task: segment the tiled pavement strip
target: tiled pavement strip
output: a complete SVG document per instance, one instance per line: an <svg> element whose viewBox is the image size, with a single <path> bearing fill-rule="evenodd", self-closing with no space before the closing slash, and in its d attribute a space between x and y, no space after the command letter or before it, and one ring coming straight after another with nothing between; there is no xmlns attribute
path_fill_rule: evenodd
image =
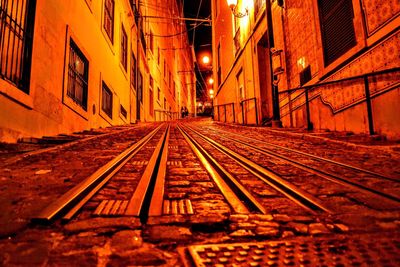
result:
<svg viewBox="0 0 400 267"><path fill-rule="evenodd" d="M89 152L69 150L67 162L60 156L55 157L56 164L51 168L44 168L53 156L28 158L2 168L0 176L0 202L1 214L0 265L11 266L234 266L400 266L400 217L398 211L380 213L378 219L370 214L357 215L349 214L339 217L329 216L322 218L288 214L245 215L231 214L205 172L200 167L181 137L176 134L171 138L169 168L169 181L166 193L169 209L166 215L149 219L146 225L142 225L139 219L128 217L90 217L65 223L57 222L48 226L29 224L29 216L76 181L76 177L90 174L100 163L87 166L81 162L88 158L103 162L109 160L115 152L109 147L104 152L109 155L98 155L99 148ZM386 166L381 162L390 159L398 163L400 157L392 145L381 149L368 150L368 141L363 144L349 145L353 150L375 151L366 157L373 166ZM228 130L248 134L255 129L227 126ZM226 126L206 121L194 121L195 124L220 128ZM304 133L297 133L303 141L314 136ZM188 212L188 195L195 214ZM185 214L179 214L180 204L183 208ZM329 144L329 138L318 139ZM139 161L132 164L136 168L141 165ZM287 140L291 134L283 133ZM256 128L262 134L264 129ZM12 217L13 221L8 220L7 216ZM336 145L344 145L335 141ZM113 188L108 193L113 194Z"/></svg>

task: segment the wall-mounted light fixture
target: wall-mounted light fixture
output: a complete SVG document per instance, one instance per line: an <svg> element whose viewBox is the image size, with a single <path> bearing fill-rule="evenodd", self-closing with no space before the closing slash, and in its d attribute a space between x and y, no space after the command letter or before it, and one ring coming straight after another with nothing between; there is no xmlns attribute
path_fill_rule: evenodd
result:
<svg viewBox="0 0 400 267"><path fill-rule="evenodd" d="M272 62L273 68L273 74L276 75L282 74L284 71L282 57L282 52L284 52L280 49L278 49L272 48L271 51Z"/></svg>
<svg viewBox="0 0 400 267"><path fill-rule="evenodd" d="M228 5L230 8L234 16L238 18L242 18L248 15L249 14L248 11L247 6L245 9L245 13L238 12L236 9L237 7L237 0L227 0Z"/></svg>

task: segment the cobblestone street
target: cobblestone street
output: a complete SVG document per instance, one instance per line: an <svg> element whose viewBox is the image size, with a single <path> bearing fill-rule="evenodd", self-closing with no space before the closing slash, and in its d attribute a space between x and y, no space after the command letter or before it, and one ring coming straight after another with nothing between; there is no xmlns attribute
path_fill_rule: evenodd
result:
<svg viewBox="0 0 400 267"><path fill-rule="evenodd" d="M321 132L306 132L302 130L285 130L218 123L207 119L186 119L178 122L141 124L94 130L66 143L47 146L33 145L29 146L11 145L2 147L0 181L0 265L5 266L287 266L400 266L400 146L396 143L351 133Z"/></svg>

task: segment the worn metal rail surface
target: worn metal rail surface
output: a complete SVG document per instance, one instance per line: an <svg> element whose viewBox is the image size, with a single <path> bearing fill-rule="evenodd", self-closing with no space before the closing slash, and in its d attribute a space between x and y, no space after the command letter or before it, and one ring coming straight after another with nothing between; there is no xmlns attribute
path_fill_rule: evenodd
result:
<svg viewBox="0 0 400 267"><path fill-rule="evenodd" d="M71 220L83 206L100 190L112 179L114 175L153 139L163 126L161 125L144 137L98 170L80 183L67 192L51 204L40 213L31 219L36 222L50 222L55 219L61 217L65 220ZM149 213L155 215L160 213L158 206L162 207L163 191L163 186L166 167L166 159L168 151L169 124L159 140L136 189L131 199L126 206L126 215L139 216L142 220L146 220Z"/></svg>
<svg viewBox="0 0 400 267"><path fill-rule="evenodd" d="M380 206L387 208L395 208L400 206L400 197L395 194L390 194L363 184L363 178L356 177L358 173L362 173L368 176L372 176L376 177L368 179L380 179L387 184L387 189L397 185L400 181L395 178L390 177L374 172L357 167L307 153L297 150L292 149L267 142L229 132L212 129L213 133L218 135L218 139L224 140L231 143L235 143L245 147L248 149L269 157L276 159L319 177L360 192L363 194L362 201L375 207ZM347 173L351 170L355 172L354 177L352 178L347 177L342 174L328 171L319 165L318 167L314 166L308 162L307 163L303 163L304 158L308 159L310 158L324 164L330 164L338 166L345 169ZM284 153L278 150L278 152L261 146L262 145L271 146L289 153ZM303 156L302 160L294 158L292 154L295 154Z"/></svg>
<svg viewBox="0 0 400 267"><path fill-rule="evenodd" d="M223 145L202 134L191 127L181 126L187 134L189 132L199 137L203 141L209 144L215 149L231 159L237 164L246 170L259 180L266 184L270 187L279 192L303 208L312 213L319 213L324 212L331 213L330 209L321 203L317 198L289 182L284 180L282 177L275 173L244 157ZM234 182L240 185L241 183L237 180ZM193 141L195 139L191 137Z"/></svg>

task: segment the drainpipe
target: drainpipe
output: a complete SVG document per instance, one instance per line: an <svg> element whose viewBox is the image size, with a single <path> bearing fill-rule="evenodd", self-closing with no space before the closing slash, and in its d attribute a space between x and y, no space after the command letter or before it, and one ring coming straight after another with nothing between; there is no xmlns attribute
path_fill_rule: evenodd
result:
<svg viewBox="0 0 400 267"><path fill-rule="evenodd" d="M272 11L271 4L270 0L266 0L266 4L265 13L267 26L268 42L267 46L269 55L270 72L272 91L273 113L272 127L279 128L277 127L282 127L282 123L280 119L280 113L279 100L278 87L274 82L275 76L273 72L271 49L274 48L274 35L273 30Z"/></svg>
<svg viewBox="0 0 400 267"><path fill-rule="evenodd" d="M138 2L136 10L135 19L136 17L138 18L137 23L137 38L136 57L136 62L135 75L136 95L136 119L137 121L140 120L140 107L139 90L138 86L139 76L139 69L140 63L139 65L140 58L139 51L140 41L141 21L140 12L139 10L140 6L140 2Z"/></svg>

